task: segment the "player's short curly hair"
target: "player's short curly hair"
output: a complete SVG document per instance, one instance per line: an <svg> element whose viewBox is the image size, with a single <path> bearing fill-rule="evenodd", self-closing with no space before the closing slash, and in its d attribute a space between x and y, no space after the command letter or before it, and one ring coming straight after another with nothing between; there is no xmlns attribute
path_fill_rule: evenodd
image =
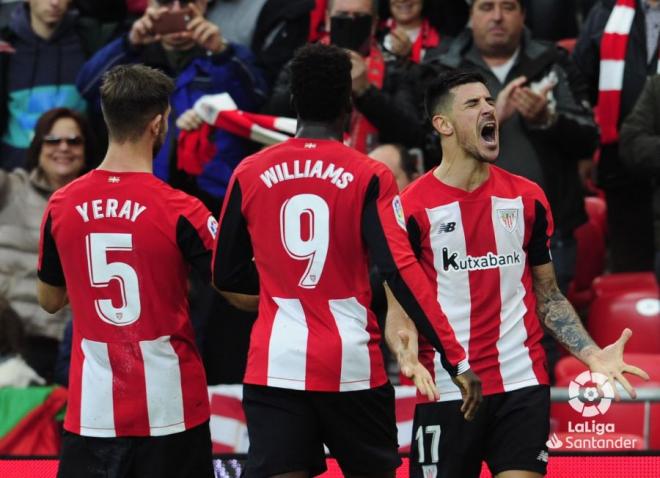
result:
<svg viewBox="0 0 660 478"><path fill-rule="evenodd" d="M307 44L298 50L291 64L291 90L293 105L300 119L315 121L329 121L334 120L350 109L351 83L351 62L347 52L333 45L316 44Z"/></svg>

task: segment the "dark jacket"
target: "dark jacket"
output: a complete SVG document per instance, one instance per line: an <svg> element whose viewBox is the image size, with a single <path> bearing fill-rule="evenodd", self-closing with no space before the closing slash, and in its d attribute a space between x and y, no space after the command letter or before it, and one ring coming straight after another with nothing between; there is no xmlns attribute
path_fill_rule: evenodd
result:
<svg viewBox="0 0 660 478"><path fill-rule="evenodd" d="M660 74L649 78L634 108L625 120L621 128L620 137L620 152L623 163L636 176L648 178L654 183L653 203L655 246L656 252L660 252Z"/></svg>
<svg viewBox="0 0 660 478"><path fill-rule="evenodd" d="M653 55L651 63L647 65L646 25L643 11L638 0L636 13L629 37L626 58L626 65L624 73L619 122L619 126L633 108L648 76L656 72L657 64L657 55ZM584 76L587 82L590 100L593 105L597 104L598 94L600 55L600 45L604 29L615 4L616 0L602 0L593 7L582 27L573 55L574 60ZM603 146L598 167L598 184L605 188L627 186L640 181L628 172L619 157L617 144Z"/></svg>
<svg viewBox="0 0 660 478"><path fill-rule="evenodd" d="M154 174L165 181L174 182L176 186L181 186L171 176L176 173L176 159L174 154L179 131L175 123L178 117L193 106L197 99L207 94L229 93L239 109L253 111L260 106L266 96L267 87L261 71L254 65L254 58L247 48L232 44L222 53L215 55L207 55L205 50L197 47L187 53L183 63L178 68L171 64L163 47L158 43L135 49L124 35L106 46L86 63L77 78L77 85L84 97L99 110L99 91L102 75L117 64L142 63L162 70L175 80L175 90L170 100L172 109L169 119L169 128L165 143L154 159ZM213 140L218 152L204 167L203 171L196 179L197 185L201 191L188 191L203 198L210 207L218 208L218 199L223 197L234 167L248 154L252 152L252 142L218 129ZM209 195L214 199L204 196Z"/></svg>
<svg viewBox="0 0 660 478"><path fill-rule="evenodd" d="M20 163L25 151L31 140L36 121L46 111L55 107L68 107L82 112L86 111L86 103L78 92L75 85L76 75L88 57L116 32L118 24L101 24L93 20L80 18L73 10L67 13L50 39L44 40L36 35L31 28L29 7L28 3L21 3L13 10L11 24L0 31L0 135L2 142L0 163Z"/></svg>
<svg viewBox="0 0 660 478"><path fill-rule="evenodd" d="M354 107L366 117L378 131L378 140L379 144L388 143L400 143L409 148L417 147L423 144L424 137L421 127L421 119L417 114L414 82L410 80L410 69L415 67L411 63L399 61L391 55L385 55L385 72L383 82L383 88L379 90L371 85L360 98L354 98ZM272 95L261 111L266 114L281 116L295 117L295 113L291 107L290 100L290 94L291 76L290 63L286 63L273 88Z"/></svg>
<svg viewBox="0 0 660 478"><path fill-rule="evenodd" d="M539 183L545 191L553 211L559 235L570 236L575 228L586 221L582 188L577 169L577 160L591 157L598 144L598 130L593 119L592 111L586 104L586 90L581 76L570 60L566 51L548 42L533 40L526 30L523 36L519 55L505 82L507 83L524 74L530 82L537 82L554 71L559 81L553 91L556 102L557 119L551 126L543 128L528 124L521 115L516 113L500 126L500 153L498 165L509 171ZM451 68L477 69L485 78L492 97L496 97L504 87L483 60L473 43L471 30L466 29L459 37L428 53L424 61L436 70Z"/></svg>

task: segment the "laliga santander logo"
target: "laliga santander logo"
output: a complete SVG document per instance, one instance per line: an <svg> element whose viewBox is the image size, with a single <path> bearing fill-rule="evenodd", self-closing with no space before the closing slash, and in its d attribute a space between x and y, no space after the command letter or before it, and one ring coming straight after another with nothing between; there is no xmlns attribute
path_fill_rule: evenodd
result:
<svg viewBox="0 0 660 478"><path fill-rule="evenodd" d="M608 410L614 397L614 391L612 386L605 375L598 373L593 373L586 371L579 375L570 383L568 388L569 396L569 404L573 409L584 417L592 417L605 414ZM602 396L599 396L598 385L602 391Z"/></svg>

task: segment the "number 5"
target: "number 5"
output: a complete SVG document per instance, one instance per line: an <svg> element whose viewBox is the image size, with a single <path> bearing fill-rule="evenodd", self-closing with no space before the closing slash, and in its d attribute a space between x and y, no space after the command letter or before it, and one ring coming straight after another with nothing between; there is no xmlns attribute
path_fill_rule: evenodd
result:
<svg viewBox="0 0 660 478"><path fill-rule="evenodd" d="M309 260L307 268L300 280L299 286L305 288L315 288L320 279L326 259L329 243L329 209L327 204L321 197L311 194L300 194L293 197L283 203L280 213L280 219L281 239L285 249L292 258L298 260ZM302 221L304 217L309 220L309 234L307 238L302 238Z"/></svg>
<svg viewBox="0 0 660 478"><path fill-rule="evenodd" d="M86 238L86 247L88 267L91 285L98 288L104 288L109 286L112 280L116 280L119 284L122 301L121 307L117 308L113 306L111 299L100 299L93 301L98 315L103 321L112 325L121 326L130 325L139 319L141 308L139 292L138 277L134 269L126 263L120 262L107 263L107 251L132 251L132 234L100 233L90 233Z"/></svg>

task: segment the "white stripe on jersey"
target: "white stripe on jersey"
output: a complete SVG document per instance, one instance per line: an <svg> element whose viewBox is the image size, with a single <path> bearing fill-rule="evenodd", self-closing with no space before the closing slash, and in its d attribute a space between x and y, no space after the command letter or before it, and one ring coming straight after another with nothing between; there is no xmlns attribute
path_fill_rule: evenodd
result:
<svg viewBox="0 0 660 478"><path fill-rule="evenodd" d="M146 393L150 430L151 436L160 436L185 431L184 409L182 391L179 357L170 342L170 336L165 336L149 341L139 341L143 360L146 386Z"/></svg>
<svg viewBox="0 0 660 478"><path fill-rule="evenodd" d="M267 379L268 386L300 390L305 390L306 382L306 369L308 328L301 302L297 299L288 299L273 297L274 302L278 305L278 309L273 320L272 330L269 343Z"/></svg>
<svg viewBox="0 0 660 478"><path fill-rule="evenodd" d="M503 256L515 253L521 253L521 261L517 264L499 268L500 277L501 313L500 334L497 343L497 348L499 355L500 371L505 391L518 389L522 386L539 385L534 371L528 348L523 344L527 338L527 332L524 322L524 317L527 311L524 301L526 292L522 280L526 264L525 256L523 248L525 231L524 210L522 198L506 199L492 196L492 219L495 239L498 255ZM503 211L508 215L510 232L506 227L500 215Z"/></svg>
<svg viewBox="0 0 660 478"><path fill-rule="evenodd" d="M114 421L113 390L113 380L108 351L107 343L93 341L83 338L81 342L81 347L84 355L82 369L80 424L80 434L98 437L115 437L116 433Z"/></svg>
<svg viewBox="0 0 660 478"><path fill-rule="evenodd" d="M450 271L444 271L442 262L443 248L459 253L461 257L467 257L467 249L459 202L454 202L449 204L426 210L430 225L430 244L433 252L434 266L437 272L437 286L438 300L459 342L465 350L467 360L469 360L470 320L471 310L469 274L468 270ZM461 398L461 393L441 364L439 353L434 353L434 360L436 384L441 396L440 401L456 400ZM452 222L455 227L450 231L446 230Z"/></svg>
<svg viewBox="0 0 660 478"><path fill-rule="evenodd" d="M330 310L335 320L342 343L342 359L340 383L340 392L362 390L370 386L371 364L368 345L371 336L367 330L367 309L354 297L346 299L334 300L329 301Z"/></svg>

